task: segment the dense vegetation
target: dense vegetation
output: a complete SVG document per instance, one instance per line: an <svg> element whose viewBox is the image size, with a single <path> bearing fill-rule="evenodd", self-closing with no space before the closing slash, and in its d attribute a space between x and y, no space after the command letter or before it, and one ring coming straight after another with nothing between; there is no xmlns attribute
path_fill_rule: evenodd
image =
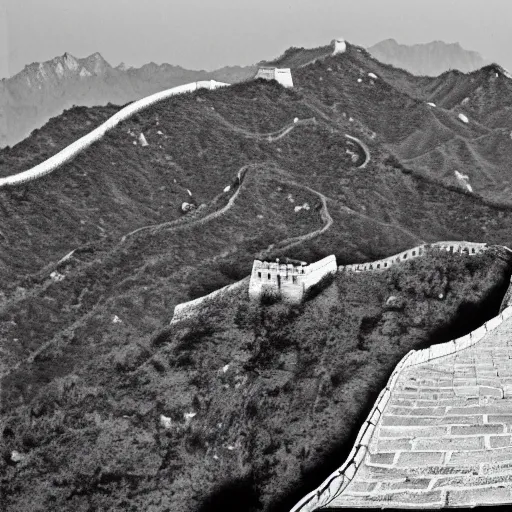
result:
<svg viewBox="0 0 512 512"><path fill-rule="evenodd" d="M482 124L461 125L454 112L425 106L428 83L371 59L364 51L350 46L348 52L294 70L295 89L287 90L273 82L255 81L212 92L202 91L170 99L134 116L64 167L42 179L20 187L0 190L0 276L1 426L3 454L1 497L10 510L109 509L182 510L214 506L226 496L250 495L250 505L287 506L340 463L343 451L369 402L406 349L443 340L477 325L458 323L458 313L471 312L475 323L497 311L488 294L499 295L506 280L504 259L494 253L469 260L435 256L383 274L342 276L299 309L276 303L253 310L242 291L210 311L210 321L192 322L162 333L176 304L195 298L249 275L253 258L288 257L310 261L335 253L340 264L378 259L427 241L466 240L511 246L512 211L507 198L508 168L500 167L508 146L495 134L475 140L495 128ZM444 138L472 145L498 140L484 149L494 164L483 173L500 191L502 203L492 202L436 174L439 162L427 170L411 164L411 151L423 158L434 147L448 148ZM70 110L15 147L0 152L0 171L3 175L25 170L116 111L116 106ZM363 170L351 159L345 133L361 138L370 149L371 161ZM313 54L296 49L281 56L280 65L309 59ZM265 134L294 126L284 137L270 140ZM210 449L209 429L214 429L218 460ZM186 200L199 208L183 216L181 204ZM159 424L159 414L172 418L170 431ZM16 449L26 458L13 466L11 452ZM136 142L141 132L149 140L146 148ZM292 425L290 432L278 432L278 423ZM187 423L182 414L194 411L199 413ZM481 109L495 108L484 96ZM318 398L308 397L308 389L319 389ZM310 404L305 419L300 418L304 403ZM216 371L234 360L226 374ZM361 399L349 406L357 388ZM301 483L312 470L307 489ZM213 416L203 417L211 402ZM293 124L295 116L311 122ZM229 395L239 388L248 395ZM234 382L238 370L244 384Z"/></svg>
<svg viewBox="0 0 512 512"><path fill-rule="evenodd" d="M198 315L131 344L128 339L110 348L102 361L83 361L81 368L30 391L16 403L3 396L8 410L3 423L2 451L2 500L7 510L157 510L161 511L266 510L285 510L341 463L365 413L400 358L411 349L445 341L470 330L496 311L508 280L511 261L506 252L494 249L480 256L449 255L438 251L383 272L361 274L341 273L302 305L250 303L246 286L207 303ZM91 349L103 352L111 342L110 327ZM68 342L76 349L92 342L76 334ZM39 369L51 363L43 353L36 364ZM11 462L13 449L22 454L21 462ZM121 324L120 330L128 337L130 332Z"/></svg>

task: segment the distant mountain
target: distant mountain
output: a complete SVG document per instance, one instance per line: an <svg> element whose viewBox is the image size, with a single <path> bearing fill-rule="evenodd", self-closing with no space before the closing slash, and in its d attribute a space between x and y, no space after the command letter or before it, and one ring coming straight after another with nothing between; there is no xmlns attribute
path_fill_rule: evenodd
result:
<svg viewBox="0 0 512 512"><path fill-rule="evenodd" d="M383 62L409 71L414 74L422 76L435 76L452 69L468 72L474 71L490 63L477 52L467 50L461 47L459 43L446 43L442 41L435 41L423 44L408 45L400 44L395 39L387 39L367 49L374 57Z"/></svg>
<svg viewBox="0 0 512 512"><path fill-rule="evenodd" d="M255 67L225 67L212 72L201 70L190 70L167 64L158 65L152 62L139 68L127 67L123 64L113 68L98 52L81 59L67 53L46 62L27 65L21 72L10 78L0 81L0 147L15 144L25 138L35 129L45 124L48 120L74 105L83 106L105 105L108 103L123 104L162 90L197 80L214 79L230 83L241 81L254 75Z"/></svg>

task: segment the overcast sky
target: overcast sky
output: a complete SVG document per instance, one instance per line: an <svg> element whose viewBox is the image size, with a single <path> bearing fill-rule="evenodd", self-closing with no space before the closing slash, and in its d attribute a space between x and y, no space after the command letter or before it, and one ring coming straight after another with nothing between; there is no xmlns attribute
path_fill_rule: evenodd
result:
<svg viewBox="0 0 512 512"><path fill-rule="evenodd" d="M79 58L98 51L114 66L123 61L128 65L138 66L150 62L178 64L188 68L213 69L224 65L249 64L279 55L289 46L312 47L322 45L339 36L362 46L369 46L383 39L392 38L407 44L443 40L447 42L460 42L464 48L478 51L485 57L512 69L512 0L214 0L0 0L0 77L12 75L31 62L48 60L67 51Z"/></svg>

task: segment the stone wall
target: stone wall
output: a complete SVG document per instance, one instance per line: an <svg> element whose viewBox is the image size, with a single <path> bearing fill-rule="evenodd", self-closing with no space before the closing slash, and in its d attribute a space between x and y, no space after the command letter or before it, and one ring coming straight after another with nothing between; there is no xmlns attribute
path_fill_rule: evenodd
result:
<svg viewBox="0 0 512 512"><path fill-rule="evenodd" d="M340 266L339 270L358 272L376 270L383 270L391 267L399 263L422 256L430 248L435 248L454 253L474 255L479 254L487 249L487 244L483 243L462 242L438 242L430 244L424 244L383 259L367 263L356 264L344 266Z"/></svg>
<svg viewBox="0 0 512 512"><path fill-rule="evenodd" d="M487 333L495 329L505 320L512 317L512 307L507 307L504 311L471 333L455 340L443 344L435 345L423 350L411 351L402 359L393 372L386 386L379 395L371 411L359 432L353 448L344 464L327 478L318 488L308 494L296 505L292 508L291 512L310 512L328 506L335 498L341 494L354 477L359 467L365 458L368 451L368 446L380 418L389 401L393 390L402 371L413 366L423 364L430 361L465 350L481 341Z"/></svg>
<svg viewBox="0 0 512 512"><path fill-rule="evenodd" d="M285 87L293 87L293 83L291 70L288 68L264 67L260 67L255 75L255 79L261 78L267 80L275 80Z"/></svg>
<svg viewBox="0 0 512 512"><path fill-rule="evenodd" d="M214 299L231 291L242 287L248 284L250 278L246 278L242 280L219 289L207 295L188 302L176 305L174 311L173 317L170 323L171 325L177 323L193 316L197 315L199 311Z"/></svg>
<svg viewBox="0 0 512 512"><path fill-rule="evenodd" d="M50 173L71 160L95 142L99 140L110 130L126 119L156 103L175 95L194 91L200 88L214 89L230 85L213 80L208 81L203 81L186 84L151 95L128 105L91 132L71 144L52 157L30 169L12 176L0 178L0 187L19 185L39 178Z"/></svg>
<svg viewBox="0 0 512 512"><path fill-rule="evenodd" d="M265 293L275 294L286 301L297 303L302 301L307 290L317 283L326 275L337 272L337 268L335 256L331 255L311 265L301 265L285 264L277 262L266 262L258 260L254 261L250 282L249 291L250 298L256 299L260 297Z"/></svg>

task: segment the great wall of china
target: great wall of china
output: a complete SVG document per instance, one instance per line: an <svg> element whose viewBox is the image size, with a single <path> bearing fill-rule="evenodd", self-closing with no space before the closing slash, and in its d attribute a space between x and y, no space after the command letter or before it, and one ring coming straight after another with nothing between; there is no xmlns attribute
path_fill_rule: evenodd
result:
<svg viewBox="0 0 512 512"><path fill-rule="evenodd" d="M35 180L52 172L74 158L80 153L99 140L109 131L118 125L119 123L128 119L140 111L145 109L152 105L176 95L195 91L202 88L211 89L230 85L213 80L190 83L159 92L136 101L126 106L95 129L71 144L50 158L32 168L12 176L0 178L0 187L18 185Z"/></svg>
<svg viewBox="0 0 512 512"><path fill-rule="evenodd" d="M51 173L73 159L83 151L102 138L107 132L116 127L119 123L128 119L137 113L161 101L176 95L193 92L199 89L207 89L212 90L221 87L227 87L231 84L211 80L207 81L200 81L182 85L156 93L131 103L119 111L98 127L41 163L27 170L14 175L0 178L0 188L21 185L40 178ZM275 80L285 87L294 87L290 68L261 67L254 78L260 78L268 80ZM330 42L333 49L332 55L346 52L346 43L341 37Z"/></svg>
<svg viewBox="0 0 512 512"><path fill-rule="evenodd" d="M400 508L417 509L469 507L512 503L512 478L508 469L512 464L512 303L504 298L505 308L495 317L471 333L452 341L409 353L397 365L362 426L347 460L316 489L304 497L290 512L310 512L321 509L366 508ZM306 266L256 261L251 276L202 298L176 306L172 324L199 313L206 302L233 289L247 286L251 297L256 298L261 295L260 281L266 277L278 290L277 274L282 273L292 276L307 275ZM439 242L419 246L378 261L337 267L337 272L382 272L401 263L423 256L432 248L455 254L477 255L487 250L487 244L464 242ZM318 262L315 283L333 270L334 255ZM271 280L263 273L271 270ZM292 303L298 298L293 291ZM282 298L289 298L286 291Z"/></svg>
<svg viewBox="0 0 512 512"><path fill-rule="evenodd" d="M510 481L510 475L500 473L512 459L510 424L512 408L512 366L508 362L512 354L512 342L508 338L512 325L512 307L508 306L497 316L466 336L422 350L409 352L396 367L360 430L351 452L344 464L293 508L291 512L311 512L318 509L339 508L440 508L512 503L512 488L505 489L503 484Z"/></svg>
<svg viewBox="0 0 512 512"><path fill-rule="evenodd" d="M285 264L278 262L254 261L251 276L217 290L205 296L175 306L174 312L171 324L177 323L198 313L202 307L213 299L234 289L242 288L247 283L249 296L253 299L258 299L266 292L274 292L285 300L293 303L300 302L304 297L306 292L325 277L336 272L356 272L383 271L399 264L425 255L428 249L433 248L455 254L477 255L487 250L487 244L459 241L448 241L421 245L383 259L367 263L336 266L336 256L332 255L310 265L305 264L299 265Z"/></svg>

